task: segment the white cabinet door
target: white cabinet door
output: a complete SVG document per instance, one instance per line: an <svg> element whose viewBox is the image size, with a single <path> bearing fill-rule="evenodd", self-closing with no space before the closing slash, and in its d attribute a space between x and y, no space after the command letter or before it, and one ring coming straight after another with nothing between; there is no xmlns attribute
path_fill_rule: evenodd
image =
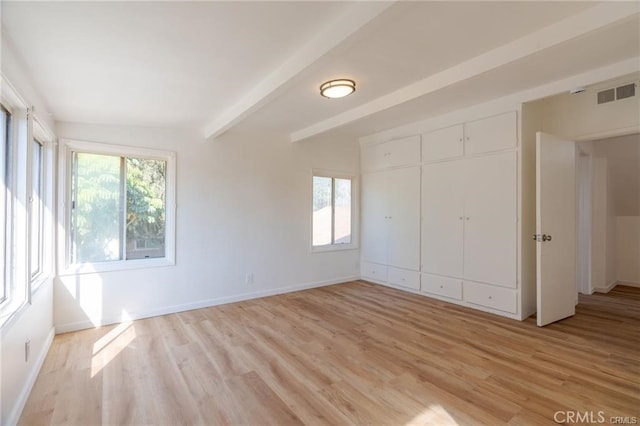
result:
<svg viewBox="0 0 640 426"><path fill-rule="evenodd" d="M464 153L463 150L463 125L458 125L422 134L422 157L424 162L462 157Z"/></svg>
<svg viewBox="0 0 640 426"><path fill-rule="evenodd" d="M422 173L422 264L423 272L458 277L463 276L463 245L464 161L450 161L446 162L424 165Z"/></svg>
<svg viewBox="0 0 640 426"><path fill-rule="evenodd" d="M464 262L464 276L470 280L514 288L516 287L517 243L517 175L516 171L517 161L516 153L510 152L502 154L486 156L467 160L465 169Z"/></svg>
<svg viewBox="0 0 640 426"><path fill-rule="evenodd" d="M420 166L387 171L387 188L389 192L389 207L390 211L388 247L388 265L406 269L419 270L420 252Z"/></svg>
<svg viewBox="0 0 640 426"><path fill-rule="evenodd" d="M375 145L370 145L362 147L361 152L361 162L363 171L368 172L382 169L386 167L387 161L387 151L386 144L379 144Z"/></svg>
<svg viewBox="0 0 640 426"><path fill-rule="evenodd" d="M363 171L367 172L408 165L419 165L421 160L420 155L420 135L395 140L380 144L364 146L361 151L361 162Z"/></svg>
<svg viewBox="0 0 640 426"><path fill-rule="evenodd" d="M409 165L419 165L421 160L420 157L420 136L413 136L405 138L391 141L383 144L386 148L386 162L388 167L395 167Z"/></svg>
<svg viewBox="0 0 640 426"><path fill-rule="evenodd" d="M465 124L465 154L471 155L496 151L511 148L517 147L517 116L515 111L510 112L476 121Z"/></svg>
<svg viewBox="0 0 640 426"><path fill-rule="evenodd" d="M375 173L362 174L362 230L361 241L362 245L361 249L363 259L370 262L386 264L387 260L387 251L388 229L389 222L387 181L386 172L379 172Z"/></svg>

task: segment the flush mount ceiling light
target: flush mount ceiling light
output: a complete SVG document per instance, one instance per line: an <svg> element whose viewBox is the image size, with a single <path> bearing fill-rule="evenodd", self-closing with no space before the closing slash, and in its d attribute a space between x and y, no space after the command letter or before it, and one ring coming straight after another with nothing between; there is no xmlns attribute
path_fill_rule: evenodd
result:
<svg viewBox="0 0 640 426"><path fill-rule="evenodd" d="M349 95L355 91L355 83L353 80L345 79L336 79L323 83L320 87L320 94L327 98L341 98Z"/></svg>

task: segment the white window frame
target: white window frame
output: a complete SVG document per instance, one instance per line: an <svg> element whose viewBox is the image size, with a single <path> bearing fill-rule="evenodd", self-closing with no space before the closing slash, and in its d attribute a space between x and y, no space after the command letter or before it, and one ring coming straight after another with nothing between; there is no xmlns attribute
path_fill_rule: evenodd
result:
<svg viewBox="0 0 640 426"><path fill-rule="evenodd" d="M33 115L27 103L4 76L2 76L2 95L0 102L12 115L10 141L12 153L11 162L11 197L8 197L6 212L3 216L3 227L6 223L6 238L7 242L3 252L5 267L6 298L0 305L0 327L8 326L24 307L31 302L29 259L29 221L28 196L31 190L30 142L32 133Z"/></svg>
<svg viewBox="0 0 640 426"><path fill-rule="evenodd" d="M5 303L9 303L11 292L9 287L12 281L10 274L11 267L10 251L8 248L12 241L12 197L8 196L9 189L5 185L2 196L4 200L4 205L0 213L4 235L4 240L0 242L0 257L2 260L2 267L0 272L2 276L3 296L0 296L0 308ZM9 119L7 123L9 128L5 130L10 139L4 141L3 145L0 149L2 164L0 164L0 172L2 175L3 180L10 169L12 169L12 161L7 165L8 160L13 158L7 157L12 150L8 145L13 145L13 132L11 127L13 118L12 110L6 107L3 103L1 107L5 110Z"/></svg>
<svg viewBox="0 0 640 426"><path fill-rule="evenodd" d="M313 169L311 173L310 182L310 199L309 203L310 213L310 249L312 253L329 252L333 251L354 250L359 248L358 240L359 220L359 191L358 178L356 173L345 172L322 169ZM346 244L330 244L319 246L313 246L313 189L314 191L313 181L314 177L322 177L334 179L347 179L351 181L351 242ZM334 233L334 221L332 217L332 238ZM332 211L334 201L332 198Z"/></svg>
<svg viewBox="0 0 640 426"><path fill-rule="evenodd" d="M59 275L73 275L77 274L170 266L175 265L175 232L176 210L176 152L111 144L71 140L61 140L59 152L59 198L58 217L62 219L63 228L59 240ZM166 161L167 166L165 186L166 193L165 206L165 256L161 258L122 260L88 263L71 264L71 208L72 152L152 159Z"/></svg>
<svg viewBox="0 0 640 426"><path fill-rule="evenodd" d="M42 209L40 221L41 233L39 240L40 262L38 274L31 275L31 246L29 250L30 294L31 298L43 284L52 278L54 271L55 245L55 206L54 202L55 176L55 148L56 144L55 137L38 119L34 116L32 142L39 143L42 147L41 170L42 196L40 208ZM32 244L31 233L31 216L29 222L29 244ZM33 163L32 158L34 152L30 152L30 167ZM33 202L29 202L30 214L33 207ZM33 175L30 169L29 177Z"/></svg>

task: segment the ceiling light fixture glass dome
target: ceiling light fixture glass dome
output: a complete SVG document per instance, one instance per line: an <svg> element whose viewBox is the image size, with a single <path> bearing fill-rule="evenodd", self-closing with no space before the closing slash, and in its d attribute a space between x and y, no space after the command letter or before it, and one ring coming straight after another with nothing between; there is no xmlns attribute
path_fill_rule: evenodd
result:
<svg viewBox="0 0 640 426"><path fill-rule="evenodd" d="M327 81L320 86L320 94L327 98L341 98L349 95L355 91L355 83L353 80L345 79L337 79L335 80Z"/></svg>

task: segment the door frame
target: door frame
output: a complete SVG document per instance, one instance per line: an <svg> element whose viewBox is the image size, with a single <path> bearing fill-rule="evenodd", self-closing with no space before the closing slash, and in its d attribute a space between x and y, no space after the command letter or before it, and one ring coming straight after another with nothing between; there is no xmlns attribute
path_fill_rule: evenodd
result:
<svg viewBox="0 0 640 426"><path fill-rule="evenodd" d="M592 282L591 267L592 229L593 199L592 195L593 183L592 154L578 144L578 148L576 151L576 188L577 240L577 287L578 293L591 295L594 291Z"/></svg>

